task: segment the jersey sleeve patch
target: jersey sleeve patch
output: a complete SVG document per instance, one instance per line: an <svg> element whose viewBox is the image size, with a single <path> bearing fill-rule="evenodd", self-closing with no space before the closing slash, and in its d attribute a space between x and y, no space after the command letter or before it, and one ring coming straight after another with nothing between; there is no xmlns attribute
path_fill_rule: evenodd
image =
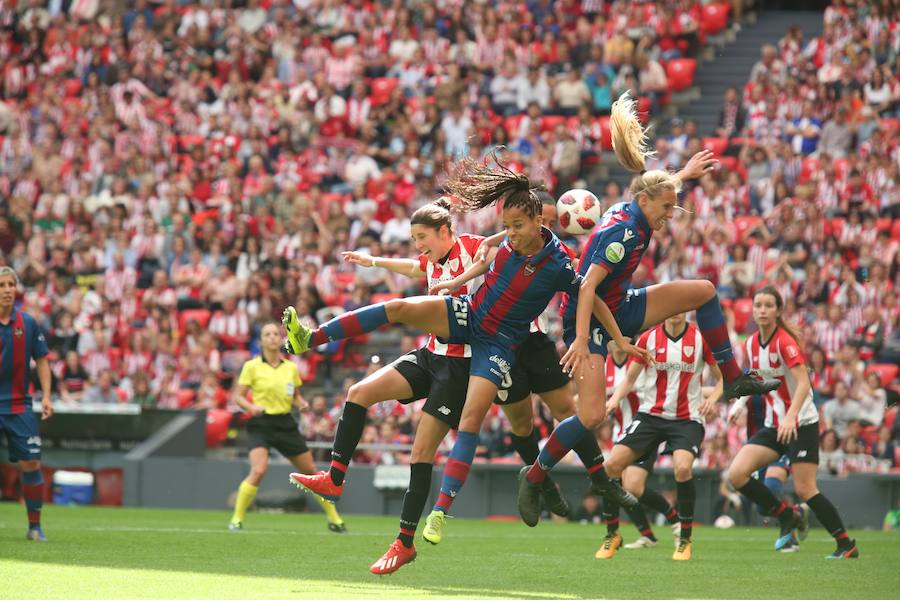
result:
<svg viewBox="0 0 900 600"><path fill-rule="evenodd" d="M780 346L781 352L786 366L790 368L799 365L805 364L805 360L797 342L789 335L786 334L782 336Z"/></svg>
<svg viewBox="0 0 900 600"><path fill-rule="evenodd" d="M629 256L635 249L639 237L633 229L619 225L615 225L601 233L591 259L592 264L598 264L605 267L611 271L620 264L627 261Z"/></svg>

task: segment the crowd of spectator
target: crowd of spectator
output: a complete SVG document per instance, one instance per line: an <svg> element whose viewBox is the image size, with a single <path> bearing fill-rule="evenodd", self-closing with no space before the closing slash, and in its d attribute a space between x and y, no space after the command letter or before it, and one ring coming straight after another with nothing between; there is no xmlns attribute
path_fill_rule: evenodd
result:
<svg viewBox="0 0 900 600"><path fill-rule="evenodd" d="M146 407L232 409L227 390L244 360L255 352L258 327L291 303L311 323L382 297L422 291L420 282L339 262L339 251L360 249L373 255L410 257L408 214L437 195L455 158L486 155L503 144L505 162L560 191L582 178L609 142L603 118L616 94L630 87L655 119L668 97L665 61L695 56L704 43L702 3L693 0L621 1L380 2L315 0L178 1L0 1L0 256L21 274L23 308L38 318L50 341L56 389L62 402L133 402ZM765 48L746 88L728 93L716 139L704 139L693 123L672 122L671 134L657 138L653 167L676 168L707 143L722 153L724 167L689 190L671 236L654 238L634 285L700 276L714 281L728 302L735 341L748 330L745 300L754 286L770 281L786 293L789 319L802 322L824 424L840 433L837 445L848 456L850 439L863 434L867 453L898 440L897 428L881 434L885 387L865 377L866 364L896 361L898 351L897 121L897 16L882 4L837 3L825 13L825 34L808 42L793 28L776 48ZM369 366L345 344L299 361L312 403L303 425L310 440L331 440L346 387ZM414 433L418 411L391 404L373 412L363 441L405 445ZM740 442L738 428L711 421L703 464L720 467ZM485 424L482 456L511 454L503 414L493 412ZM496 214L487 210L459 218L459 232L497 231ZM371 462L404 461L403 452L362 451L356 458ZM607 206L626 197L612 182L596 194ZM552 422L545 408L536 403L536 423L545 435ZM416 345L407 335L386 359ZM350 381L333 381L348 366L360 372Z"/></svg>

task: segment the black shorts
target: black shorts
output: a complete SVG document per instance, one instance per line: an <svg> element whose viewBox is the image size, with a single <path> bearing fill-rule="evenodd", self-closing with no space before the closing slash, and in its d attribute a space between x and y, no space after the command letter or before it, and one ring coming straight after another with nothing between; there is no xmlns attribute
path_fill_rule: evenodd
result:
<svg viewBox="0 0 900 600"><path fill-rule="evenodd" d="M657 452L660 443L667 442L667 451L686 450L692 453L695 457L699 456L704 436L705 429L703 425L693 420L671 420L639 411L628 427L625 434L617 443L625 445L644 456Z"/></svg>
<svg viewBox="0 0 900 600"><path fill-rule="evenodd" d="M427 398L422 410L453 428L458 428L467 393L471 358L452 357L437 355L423 347L401 356L390 365L406 379L413 392L413 397L398 400L403 405L423 398Z"/></svg>
<svg viewBox="0 0 900 600"><path fill-rule="evenodd" d="M790 464L806 462L815 464L819 464L819 429L818 422L797 427L797 437L788 444L780 443L777 439L777 429L770 427L764 427L760 429L748 440L746 444L753 444L770 448L780 455L788 456Z"/></svg>
<svg viewBox="0 0 900 600"><path fill-rule="evenodd" d="M653 474L654 467L659 455L659 445L656 445L648 452L634 463L632 466L638 467L644 470L649 474Z"/></svg>
<svg viewBox="0 0 900 600"><path fill-rule="evenodd" d="M568 384L571 379L563 373L555 343L544 333L532 332L517 350L516 359L495 400L495 404L504 405L516 403L526 399L533 393L539 394L561 388Z"/></svg>
<svg viewBox="0 0 900 600"><path fill-rule="evenodd" d="M274 448L287 459L309 451L305 438L300 432L298 424L291 414L264 414L250 419L246 424L249 440L249 449L252 450L259 447Z"/></svg>

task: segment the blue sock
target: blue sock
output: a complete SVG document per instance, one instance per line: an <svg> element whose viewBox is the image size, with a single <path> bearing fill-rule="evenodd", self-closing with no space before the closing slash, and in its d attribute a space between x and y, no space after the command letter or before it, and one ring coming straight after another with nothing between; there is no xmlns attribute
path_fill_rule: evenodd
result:
<svg viewBox="0 0 900 600"><path fill-rule="evenodd" d="M379 303L370 306L366 306L343 314L327 322L312 332L309 347L314 347L329 342L355 337L372 331L385 324L389 323L384 303Z"/></svg>
<svg viewBox="0 0 900 600"><path fill-rule="evenodd" d="M764 481L764 485L780 500L783 496L783 482L779 478L771 477L765 477Z"/></svg>
<svg viewBox="0 0 900 600"><path fill-rule="evenodd" d="M589 430L582 424L577 415L573 415L560 423L553 432L541 451L536 462L532 466L527 475L528 480L534 483L540 483L545 479L547 474L585 435L589 434Z"/></svg>
<svg viewBox="0 0 900 600"><path fill-rule="evenodd" d="M697 309L697 324L704 339L722 372L725 381L730 382L741 376L742 371L735 360L724 318L719 301L718 296L715 296Z"/></svg>
<svg viewBox="0 0 900 600"><path fill-rule="evenodd" d="M29 524L29 528L39 528L43 501L44 485L43 472L39 469L32 471L22 471L22 485L28 520Z"/></svg>
<svg viewBox="0 0 900 600"><path fill-rule="evenodd" d="M470 468L475 456L479 437L477 433L460 431L444 469L443 477L438 500L433 509L446 513L449 511L454 499L466 481Z"/></svg>

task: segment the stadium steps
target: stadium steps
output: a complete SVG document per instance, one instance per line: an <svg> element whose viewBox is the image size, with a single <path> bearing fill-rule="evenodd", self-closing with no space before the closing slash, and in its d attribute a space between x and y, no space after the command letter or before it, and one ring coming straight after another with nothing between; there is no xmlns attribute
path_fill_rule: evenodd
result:
<svg viewBox="0 0 900 600"><path fill-rule="evenodd" d="M766 44L777 44L789 26L799 25L804 34L804 39L809 40L821 33L823 26L822 12L810 11L766 11L757 15L755 23L745 21L733 42L715 50L715 60L698 66L694 84L699 88L699 98L678 109L678 116L685 120L691 119L697 121L699 134L704 137L713 136L727 86L736 86L740 89L747 83L753 66L759 58L761 47ZM661 130L664 134L668 131L668 122Z"/></svg>

